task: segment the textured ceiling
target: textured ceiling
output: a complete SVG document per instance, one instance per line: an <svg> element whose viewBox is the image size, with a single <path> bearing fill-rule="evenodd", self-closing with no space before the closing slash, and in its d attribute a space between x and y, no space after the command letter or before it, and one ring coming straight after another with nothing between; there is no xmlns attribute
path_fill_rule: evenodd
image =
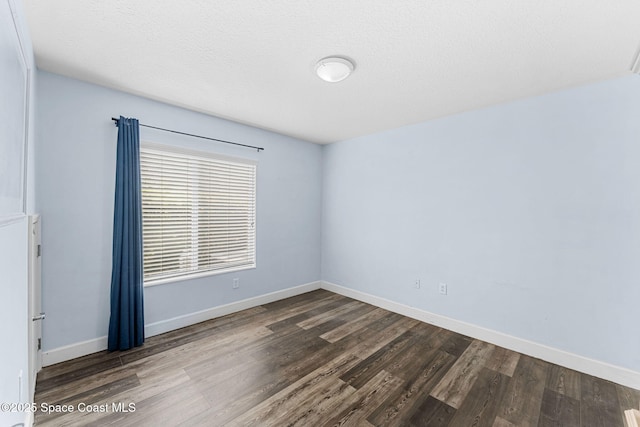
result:
<svg viewBox="0 0 640 427"><path fill-rule="evenodd" d="M319 143L333 142L426 120L629 73L640 43L640 0L484 0L359 0L287 1L245 0L223 1L202 0L24 0L38 68ZM357 66L353 75L341 83L323 83L314 73L314 64L321 58L335 54L353 58Z"/></svg>

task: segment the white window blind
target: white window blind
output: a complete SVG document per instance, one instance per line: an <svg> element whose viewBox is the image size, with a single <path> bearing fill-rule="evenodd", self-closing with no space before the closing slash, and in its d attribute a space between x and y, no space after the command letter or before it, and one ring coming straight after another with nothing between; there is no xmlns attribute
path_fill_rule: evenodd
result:
<svg viewBox="0 0 640 427"><path fill-rule="evenodd" d="M209 274L255 267L255 220L256 164L248 161L218 157L208 153L178 150L174 148L143 144L140 153L142 196L144 285L168 281L179 277Z"/></svg>

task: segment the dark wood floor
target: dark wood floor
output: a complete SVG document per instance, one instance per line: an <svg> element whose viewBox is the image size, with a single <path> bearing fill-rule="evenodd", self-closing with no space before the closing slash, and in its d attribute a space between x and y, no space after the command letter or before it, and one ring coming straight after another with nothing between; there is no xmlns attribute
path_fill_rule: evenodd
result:
<svg viewBox="0 0 640 427"><path fill-rule="evenodd" d="M92 425L143 426L324 426L495 426L623 426L623 410L640 406L640 392L435 327L323 290L319 290L149 338L142 347L126 352L103 352L44 368L38 376L35 404L61 410L69 404L75 412L36 413L36 426L81 426Z"/></svg>

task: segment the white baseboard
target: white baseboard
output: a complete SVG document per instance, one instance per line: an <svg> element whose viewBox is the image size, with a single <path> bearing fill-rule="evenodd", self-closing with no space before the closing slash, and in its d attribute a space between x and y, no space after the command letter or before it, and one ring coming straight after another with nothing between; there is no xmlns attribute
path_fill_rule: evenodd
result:
<svg viewBox="0 0 640 427"><path fill-rule="evenodd" d="M265 304L309 292L320 288L321 282L312 282L307 284L285 289L235 302L189 314L149 324L145 326L145 336L153 336L208 320Z"/></svg>
<svg viewBox="0 0 640 427"><path fill-rule="evenodd" d="M578 371L636 389L640 389L640 373L621 367L588 358L534 342L475 325L432 313L363 292L328 282L321 282L321 288L409 317L477 339Z"/></svg>
<svg viewBox="0 0 640 427"><path fill-rule="evenodd" d="M322 282L313 282L242 300L200 311L145 325L145 336L149 337L233 313L315 290L320 288ZM42 366L48 366L68 360L105 350L108 344L107 335L90 340L61 347L44 352L42 356Z"/></svg>
<svg viewBox="0 0 640 427"><path fill-rule="evenodd" d="M107 349L107 336L105 336L53 349L42 353L42 366L44 367L59 363L68 360L94 353Z"/></svg>
<svg viewBox="0 0 640 427"><path fill-rule="evenodd" d="M27 411L25 418L24 426L27 427L32 427L34 423L34 412L32 411Z"/></svg>

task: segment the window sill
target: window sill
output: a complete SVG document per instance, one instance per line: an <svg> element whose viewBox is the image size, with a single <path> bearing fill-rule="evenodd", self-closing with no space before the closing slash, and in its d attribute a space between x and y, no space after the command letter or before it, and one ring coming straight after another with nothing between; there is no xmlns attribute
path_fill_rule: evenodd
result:
<svg viewBox="0 0 640 427"><path fill-rule="evenodd" d="M218 270L214 270L197 273L189 274L154 280L149 281L145 281L143 286L146 288L161 285L172 283L179 282L211 276L240 271L254 269L257 267L254 263L253 265L230 268Z"/></svg>

